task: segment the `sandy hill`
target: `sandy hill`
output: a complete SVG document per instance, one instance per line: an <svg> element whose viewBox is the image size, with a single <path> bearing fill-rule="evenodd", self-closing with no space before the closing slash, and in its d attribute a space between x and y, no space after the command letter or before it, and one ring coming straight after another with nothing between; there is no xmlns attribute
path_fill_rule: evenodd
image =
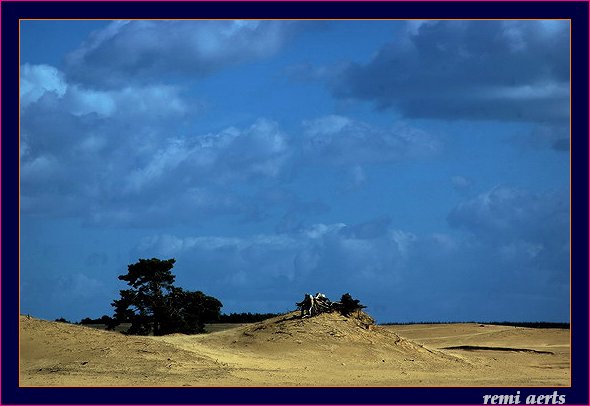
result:
<svg viewBox="0 0 590 406"><path fill-rule="evenodd" d="M83 326L41 320L20 316L20 384L27 386L47 385L68 386L102 386L121 385L125 386L142 385L154 380L163 385L178 385L177 378L169 373L174 365L190 365L192 371L202 374L204 378L216 379L226 374L218 363L200 355L180 349L170 344L147 337L127 336L114 332L99 330Z"/></svg>
<svg viewBox="0 0 590 406"><path fill-rule="evenodd" d="M403 326L403 336L393 327L372 325L370 317L363 313L356 317L345 317L337 313L325 314L301 320L296 312L215 333L196 335L177 334L159 337L129 336L82 326L45 321L20 316L20 385L25 386L416 386L531 385L567 385L569 381L569 338L566 332L549 335L540 330L513 329L500 326L481 328L476 325L452 325L437 327ZM551 349L542 353L494 351L472 351L480 341L488 347L495 345L506 347L515 343L523 346L533 341L538 349ZM443 349L469 342L470 351Z"/></svg>
<svg viewBox="0 0 590 406"><path fill-rule="evenodd" d="M361 355L366 362L370 360L383 362L409 359L413 361L422 360L445 362L460 362L459 358L447 355L439 351L428 349L398 335L391 329L375 325L373 319L364 312L359 312L347 317L337 312L325 313L309 318L300 318L296 311L260 322L200 337L200 342L204 344L220 346L234 350L280 357L297 357L302 353L321 353L327 356L335 352L339 361L343 362L348 358L358 359ZM314 359L305 359L306 363L315 364ZM326 361L324 356L319 362Z"/></svg>

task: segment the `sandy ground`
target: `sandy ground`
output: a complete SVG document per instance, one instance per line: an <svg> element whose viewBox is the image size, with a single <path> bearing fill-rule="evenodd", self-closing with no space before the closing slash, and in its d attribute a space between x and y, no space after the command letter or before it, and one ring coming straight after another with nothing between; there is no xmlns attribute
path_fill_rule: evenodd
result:
<svg viewBox="0 0 590 406"><path fill-rule="evenodd" d="M338 314L325 314L302 320L292 313L277 318L202 335L173 335L161 337L137 337L80 326L46 321L20 316L20 386L570 386L570 349L569 329L537 329L471 324L381 326L367 326L366 320L344 317Z"/></svg>

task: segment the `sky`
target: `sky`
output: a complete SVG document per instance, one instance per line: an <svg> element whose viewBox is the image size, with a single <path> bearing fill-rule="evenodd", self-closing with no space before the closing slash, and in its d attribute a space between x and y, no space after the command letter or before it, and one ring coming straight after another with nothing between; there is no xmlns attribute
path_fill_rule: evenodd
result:
<svg viewBox="0 0 590 406"><path fill-rule="evenodd" d="M113 314L111 303L127 285L116 278L141 258L175 258L176 285L217 297L223 304L222 312L287 312L307 293L323 292L334 301L347 292L362 302L378 322L444 321L569 321L570 251L569 21L417 21L255 21L251 20L179 21L23 21L20 28L20 312L43 318L77 320Z"/></svg>

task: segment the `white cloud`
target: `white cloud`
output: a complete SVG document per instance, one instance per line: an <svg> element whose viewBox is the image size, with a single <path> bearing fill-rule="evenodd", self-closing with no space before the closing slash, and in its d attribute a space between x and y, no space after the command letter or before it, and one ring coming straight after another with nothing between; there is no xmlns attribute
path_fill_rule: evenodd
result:
<svg viewBox="0 0 590 406"><path fill-rule="evenodd" d="M82 116L95 113L102 117L112 117L116 115L129 120L141 117L150 121L159 118L184 115L188 110L188 105L180 98L178 87L162 85L127 86L113 90L99 90L77 84L68 83L63 72L54 67L47 65L34 65L26 64L21 67L20 83L21 93L21 109L25 110L30 106L40 101L45 94L53 94L57 99L47 103L47 107L57 109L78 116Z"/></svg>
<svg viewBox="0 0 590 406"><path fill-rule="evenodd" d="M537 309L539 294L552 298L554 289L561 289L568 284L568 253L557 249L556 244L546 243L563 230L552 228L553 236L535 237L537 216L531 216L519 224L527 232L516 236L509 234L498 240L481 239L479 235L452 236L444 233L434 233L422 236L393 227L385 217L363 223L350 225L340 223L328 224L318 223L286 234L262 234L238 237L228 236L207 236L189 237L155 236L145 240L134 253L137 257L174 256L177 260L179 274L187 284L195 283L210 291L226 292L222 300L240 303L250 310L257 304L256 299L263 295L270 303L282 304L286 297L299 300L299 296L308 291L323 291L333 298L348 291L362 300L377 317L403 318L408 306L412 306L412 317L431 317L448 320L476 318L486 314L487 305L470 303L470 296L489 295L530 310ZM520 211L507 208L515 197L514 192L495 192L501 196L487 198L504 200L505 212ZM499 310L490 317L511 317L509 313ZM431 306L434 300L444 302L446 306ZM565 302L555 314L561 314ZM506 288L517 284L519 289Z"/></svg>
<svg viewBox="0 0 590 406"><path fill-rule="evenodd" d="M495 99L518 100L530 101L556 98L557 99L569 98L569 84L565 83L558 84L556 83L540 83L512 86L499 86L481 94L483 98ZM565 117L569 111L569 104L564 104L562 113Z"/></svg>
<svg viewBox="0 0 590 406"><path fill-rule="evenodd" d="M558 304L559 309L545 317L560 317L567 303L560 303L553 291L565 289L569 280L566 214L559 194L536 195L525 190L510 188L496 188L458 205L450 216L454 225L467 229L470 233L451 235L439 232L421 236L392 226L389 218L379 218L360 224L320 223L298 228L289 233L236 236L229 235L181 237L168 235L149 237L133 253L139 257L164 256L177 258L178 272L187 284L195 283L212 292L226 292L222 300L241 304L251 310L262 295L271 303L283 303L287 296L298 300L302 292L321 290L333 298L349 290L369 305L373 314L403 318L404 309L413 305L412 317L430 317L450 320L480 317L487 312L486 307L471 303L471 297L490 295L529 311L536 311L541 294ZM489 313L492 317L511 317L508 308ZM431 301L424 302L424 298L445 302L445 306L433 306ZM274 307L267 303L265 309Z"/></svg>
<svg viewBox="0 0 590 406"><path fill-rule="evenodd" d="M25 64L21 66L20 77L20 98L21 108L24 108L40 99L46 92L51 92L60 97L65 94L68 86L65 81L64 76L58 69L48 65L37 65Z"/></svg>
<svg viewBox="0 0 590 406"><path fill-rule="evenodd" d="M194 190L201 185L209 183L225 183L246 179L253 176L274 178L280 174L289 154L286 135L280 129L277 123L260 118L251 126L242 130L232 127L216 133L199 136L169 139L156 151L151 154L145 166L133 170L126 178L127 190L136 193L146 187L162 186L162 182L183 183L185 190Z"/></svg>
<svg viewBox="0 0 590 406"><path fill-rule="evenodd" d="M22 111L21 168L23 207L26 213L60 212L64 215L83 215L91 223L139 225L166 222L170 217L172 222L199 222L214 213L233 214L245 219L259 216L257 206L253 201L257 189L255 183L263 179L275 179L281 175L291 153L288 137L275 122L261 118L243 129L232 127L215 133L189 135L179 129L183 124L177 121L187 112L188 107L175 87L155 85L150 87L124 88L117 90L94 90L66 84L64 94L41 97L27 105ZM253 180L253 185L243 180Z"/></svg>
<svg viewBox="0 0 590 406"><path fill-rule="evenodd" d="M101 91L96 91L88 89L84 89L78 86L70 86L68 91L65 95L64 106L70 113L76 116L81 116L94 113L104 117L112 116L117 110L116 102L112 95L107 92Z"/></svg>
<svg viewBox="0 0 590 406"><path fill-rule="evenodd" d="M192 279L206 278L212 287L235 283L237 287L245 287L255 291L273 287L285 291L287 280L295 289L315 283L319 285L355 286L359 289L365 289L372 284L381 283L388 285L394 281L399 281L408 270L407 262L418 238L413 234L391 228L384 228L377 233L366 230L383 221L378 220L350 226L341 223L329 224L318 223L289 234L261 234L242 237L204 236L183 238L167 235L145 238L135 251L135 256L173 256L188 269L195 270L185 277ZM246 274L248 283L243 280Z"/></svg>
<svg viewBox="0 0 590 406"><path fill-rule="evenodd" d="M270 120L263 119L259 119L251 126L244 130L235 132L235 136L230 143L228 139L223 141L227 143L220 152L219 156L225 163L232 173L239 176L246 175L258 175L273 177L278 176L289 154L289 150L286 134L280 130L278 123Z"/></svg>
<svg viewBox="0 0 590 406"><path fill-rule="evenodd" d="M346 224L342 223L337 223L328 225L319 223L320 224L315 224L311 226L303 231L305 235L309 238L313 239L317 239L324 236L324 235L336 233L340 230L346 227Z"/></svg>
<svg viewBox="0 0 590 406"><path fill-rule="evenodd" d="M118 114L125 115L130 118L137 115L142 116L154 116L158 117L167 116L180 116L188 112L188 107L179 94L179 90L177 87L164 85L148 85L150 86L130 87L126 87L122 89L109 92L116 102Z"/></svg>
<svg viewBox="0 0 590 406"><path fill-rule="evenodd" d="M419 33L420 29L422 26L435 23L435 21L431 20L410 20L406 22L406 29L407 33L411 35L411 36L420 34Z"/></svg>
<svg viewBox="0 0 590 406"><path fill-rule="evenodd" d="M204 218L213 212L238 213L245 217L252 216L256 208L237 193L225 187L229 184L237 185L245 179L272 179L280 176L291 153L287 135L272 120L258 119L249 127L241 129L231 127L216 133L189 136L178 130L182 124L179 119L192 110L180 93L179 88L165 85L130 86L109 90L98 90L78 84L68 84L62 71L47 65L23 65L21 76L22 101L21 132L21 173L23 205L25 212L63 211L63 215L78 215L85 212L90 222L133 223L144 215L155 221L163 221L170 211L177 212L180 221ZM136 210L129 210L128 204L140 197ZM169 193L168 199L162 193Z"/></svg>
<svg viewBox="0 0 590 406"><path fill-rule="evenodd" d="M184 140L178 139L171 139L164 149L155 153L145 167L135 169L126 176L127 190L135 193L140 192L143 187L148 184L159 180L168 173L175 170L190 154L190 150L188 149Z"/></svg>
<svg viewBox="0 0 590 406"><path fill-rule="evenodd" d="M353 124L352 120L346 117L335 115L331 115L312 120L304 121L303 124L306 129L306 133L309 137L324 136L337 134Z"/></svg>
<svg viewBox="0 0 590 406"><path fill-rule="evenodd" d="M140 20L127 22L115 21L105 28L92 34L88 41L66 57L66 71L71 78L77 82L112 87L148 81L155 76L159 77L181 75L202 76L223 68L245 62L265 58L277 52L282 46L293 29L294 23L287 21L234 21L220 20L198 21L157 21Z"/></svg>
<svg viewBox="0 0 590 406"><path fill-rule="evenodd" d="M426 156L436 153L440 147L439 140L422 130L398 123L391 128L382 129L360 121L356 121L342 116L331 115L313 120L308 120L303 122L304 129L303 150L307 157L317 163L321 162L356 167L365 163L394 162L405 158Z"/></svg>

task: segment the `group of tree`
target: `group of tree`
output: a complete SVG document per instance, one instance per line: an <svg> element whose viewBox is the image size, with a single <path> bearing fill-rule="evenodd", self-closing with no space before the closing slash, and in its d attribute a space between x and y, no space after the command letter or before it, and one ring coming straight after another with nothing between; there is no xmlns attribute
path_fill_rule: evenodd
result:
<svg viewBox="0 0 590 406"><path fill-rule="evenodd" d="M119 299L113 301L114 313L112 327L124 323L130 323L131 327L127 330L127 334L144 335L162 335L174 333L184 333L188 334L204 332L204 323L219 320L222 304L219 300L200 291L190 291L174 286L175 278L171 271L176 259L161 260L156 258L150 259L141 259L136 263L129 265L127 274L121 275L117 278L128 283L129 289L121 290Z"/></svg>
<svg viewBox="0 0 590 406"><path fill-rule="evenodd" d="M111 327L114 323L114 319L108 315L104 315L99 318L93 319L89 317L83 318L78 324L84 325L99 324L106 325L104 326Z"/></svg>
<svg viewBox="0 0 590 406"><path fill-rule="evenodd" d="M165 260L153 259L140 259L136 263L128 265L128 272L117 279L124 281L129 285L128 289L120 290L120 297L112 302L114 309L113 318L105 315L98 319L84 318L79 324L103 324L110 330L124 323L131 325L124 333L138 335L162 335L176 333L194 334L204 332L205 323L223 322L230 323L249 323L261 321L279 315L272 313L232 313L228 315L221 315L222 304L219 300L200 291L188 291L174 285L175 277L171 271L175 263L175 258ZM365 307L347 293L342 296L340 302L330 302L322 295L330 304L330 309L339 311L346 316ZM63 318L56 321L69 322ZM315 304L321 302L316 298Z"/></svg>

